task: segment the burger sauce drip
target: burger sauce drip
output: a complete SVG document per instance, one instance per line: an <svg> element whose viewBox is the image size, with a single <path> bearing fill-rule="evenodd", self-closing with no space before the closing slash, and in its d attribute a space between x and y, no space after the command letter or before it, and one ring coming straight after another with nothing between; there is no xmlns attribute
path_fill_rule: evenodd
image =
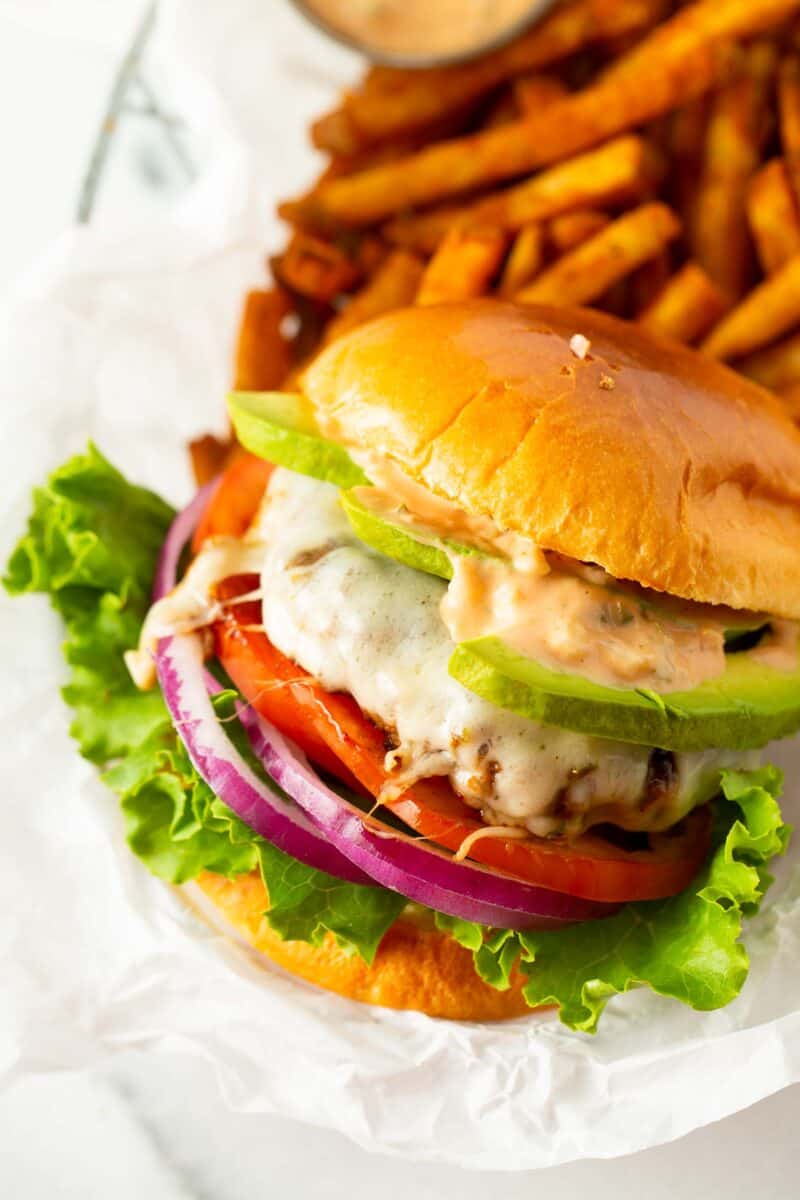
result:
<svg viewBox="0 0 800 1200"><path fill-rule="evenodd" d="M534 566L485 557L452 555L453 578L439 610L455 643L487 636L501 636L506 645L554 671L573 672L593 682L610 687L646 687L662 692L688 690L725 672L724 621L704 614L700 620L656 609L636 596L592 580L592 568L585 574L550 566L543 556Z"/></svg>

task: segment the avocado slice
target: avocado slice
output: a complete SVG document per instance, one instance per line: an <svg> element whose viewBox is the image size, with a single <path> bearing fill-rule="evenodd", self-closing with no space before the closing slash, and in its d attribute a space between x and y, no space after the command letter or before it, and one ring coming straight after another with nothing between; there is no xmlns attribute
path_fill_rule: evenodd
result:
<svg viewBox="0 0 800 1200"><path fill-rule="evenodd" d="M228 396L228 409L237 438L243 447L257 456L300 473L346 488L370 482L343 447L321 437L310 406L302 395L276 392L234 392Z"/></svg>
<svg viewBox="0 0 800 1200"><path fill-rule="evenodd" d="M340 498L342 506L351 526L359 539L377 551L410 567L448 580L452 578L452 565L447 551L460 555L483 554L482 550L454 540L439 537L433 529L429 532L423 525L420 533L399 520L378 512L363 503L354 491L343 491Z"/></svg>
<svg viewBox="0 0 800 1200"><path fill-rule="evenodd" d="M776 738L785 737L800 728L800 655L795 671L776 671L744 652L728 656L724 674L689 691L660 694L644 689L620 689L603 686L575 675L553 671L513 650L499 638L488 637L459 644L451 657L448 671L460 683L491 703L542 723L601 737L677 751L692 751L714 748L745 749L759 747Z"/></svg>
<svg viewBox="0 0 800 1200"><path fill-rule="evenodd" d="M388 514L379 512L364 503L355 490L342 491L340 499L342 506L352 528L360 540L379 552L410 567L448 580L452 578L453 572L450 554L467 555L488 555L488 551L451 539L440 537L433 528L429 530L423 526L415 528ZM764 633L768 626L762 614L738 613L729 612L730 626L724 630L726 649L732 653L752 648L759 640L755 635ZM639 602L659 612L658 595Z"/></svg>

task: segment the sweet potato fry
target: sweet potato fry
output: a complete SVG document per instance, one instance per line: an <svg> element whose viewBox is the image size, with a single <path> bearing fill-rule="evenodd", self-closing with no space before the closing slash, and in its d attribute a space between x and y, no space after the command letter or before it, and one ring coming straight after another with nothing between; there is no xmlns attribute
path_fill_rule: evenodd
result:
<svg viewBox="0 0 800 1200"><path fill-rule="evenodd" d="M520 302L535 302L561 304L582 304L595 299L644 262L658 254L680 231L680 222L671 209L661 203L650 203L626 213L593 237L565 256L544 272L516 297Z"/></svg>
<svg viewBox="0 0 800 1200"><path fill-rule="evenodd" d="M468 299L486 294L498 270L508 243L508 235L500 229L488 227L475 227L471 229L453 228L442 242L425 270L416 299L417 305L428 305L449 301Z"/></svg>
<svg viewBox="0 0 800 1200"><path fill-rule="evenodd" d="M279 387L289 370L292 362L291 344L282 331L283 322L291 310L290 300L280 288L270 290L256 290L249 292L246 298L239 331L235 358L234 387L239 390L270 390Z"/></svg>
<svg viewBox="0 0 800 1200"><path fill-rule="evenodd" d="M221 440L211 435L205 435L194 440L189 443L189 451L193 474L198 487L202 487L221 473L229 457L234 442Z"/></svg>
<svg viewBox="0 0 800 1200"><path fill-rule="evenodd" d="M290 222L321 229L373 224L407 208L434 203L529 172L583 151L671 109L679 101L704 92L730 69L735 47L702 44L679 62L669 60L644 63L640 72L632 73L618 84L601 82L551 105L537 117L528 117L500 127L432 145L414 155L349 176L324 182L310 195L280 206L279 213ZM800 4L800 0L782 0L786 3Z"/></svg>
<svg viewBox="0 0 800 1200"><path fill-rule="evenodd" d="M648 142L634 134L615 139L596 149L559 164L525 182L478 202L471 210L471 220L514 230L533 220L540 220L572 209L604 204L615 205L639 199L651 192L664 174L664 161Z"/></svg>
<svg viewBox="0 0 800 1200"><path fill-rule="evenodd" d="M481 127L485 129L495 128L513 122L520 117L521 111L516 97L511 87L506 87L493 101L481 123ZM437 140L432 137L426 140Z"/></svg>
<svg viewBox="0 0 800 1200"><path fill-rule="evenodd" d="M433 254L440 243L452 227L469 220L470 209L465 207L447 206L414 215L396 217L381 227L381 234L390 244L403 247L425 255Z"/></svg>
<svg viewBox="0 0 800 1200"><path fill-rule="evenodd" d="M759 262L765 274L770 275L795 254L800 253L800 215L784 160L777 158L769 161L750 179L747 195L747 212L750 229L755 242Z"/></svg>
<svg viewBox="0 0 800 1200"><path fill-rule="evenodd" d="M541 268L544 256L544 229L539 223L533 223L520 230L515 239L506 261L498 289L500 296L512 297L535 277Z"/></svg>
<svg viewBox="0 0 800 1200"><path fill-rule="evenodd" d="M352 329L381 314L412 304L416 296L425 266L421 259L409 251L399 249L391 252L360 291L355 294L344 309L330 321L325 331L323 341L327 344Z"/></svg>
<svg viewBox="0 0 800 1200"><path fill-rule="evenodd" d="M471 206L444 209L396 220L386 225L384 233L388 240L422 249L435 245L453 224L488 225L515 231L528 224L572 210L598 205L626 203L648 195L664 173L663 159L643 139L635 135L625 135L593 150L557 165L516 186L491 195Z"/></svg>
<svg viewBox="0 0 800 1200"><path fill-rule="evenodd" d="M703 165L711 97L704 95L676 110L672 119L669 146L672 169L669 180L670 192L673 205L687 228L692 224L694 205Z"/></svg>
<svg viewBox="0 0 800 1200"><path fill-rule="evenodd" d="M791 0L696 0L682 6L671 19L661 23L628 54L616 61L603 75L603 82L619 83L633 78L646 83L645 69L654 68L659 59L668 60L671 67L677 69L681 61L687 62L697 49L728 41L743 40L776 28L798 11L799 5ZM684 102L691 98L685 95L679 98Z"/></svg>
<svg viewBox="0 0 800 1200"><path fill-rule="evenodd" d="M413 72L384 72L366 86L345 96L342 107L317 121L311 131L316 147L338 153L350 153L362 147L422 129L445 114L465 110L507 80L557 62L585 46L623 34L648 28L663 16L668 6L661 0L581 0L567 0L520 38L475 62L437 69Z"/></svg>
<svg viewBox="0 0 800 1200"><path fill-rule="evenodd" d="M546 223L546 237L548 246L554 253L557 258L587 240L609 224L610 218L606 213L593 209L580 209L553 218Z"/></svg>
<svg viewBox="0 0 800 1200"><path fill-rule="evenodd" d="M746 192L746 180L737 181L717 178L704 180L698 192L690 226L689 249L709 275L736 300L743 295L753 278L753 254L745 210Z"/></svg>
<svg viewBox="0 0 800 1200"><path fill-rule="evenodd" d="M712 357L720 359L733 359L745 356L769 344L800 323L800 255L796 255L772 275L755 288L715 327L702 344L701 349Z"/></svg>
<svg viewBox="0 0 800 1200"><path fill-rule="evenodd" d="M520 114L536 115L545 107L557 100L563 99L566 94L567 90L563 82L555 76L543 74L531 74L521 76L514 81L513 91Z"/></svg>
<svg viewBox="0 0 800 1200"><path fill-rule="evenodd" d="M736 365L737 369L763 386L776 391L786 386L800 383L800 333L796 333L782 341L761 351L739 360Z"/></svg>
<svg viewBox="0 0 800 1200"><path fill-rule="evenodd" d="M735 299L743 294L752 278L753 258L746 208L748 181L758 164L767 125L767 97L776 62L775 46L761 41L748 50L745 73L719 91L713 99L708 125L704 166L688 231L690 246L696 260L717 283Z"/></svg>
<svg viewBox="0 0 800 1200"><path fill-rule="evenodd" d="M325 239L303 232L295 232L285 252L271 261L273 274L284 287L291 291L323 303L331 302L339 293L353 290L362 279L363 273L360 264L340 247Z"/></svg>
<svg viewBox="0 0 800 1200"><path fill-rule="evenodd" d="M660 292L638 318L638 324L653 333L690 344L696 341L715 325L729 308L729 302L726 296L697 263L689 261L665 285Z"/></svg>
<svg viewBox="0 0 800 1200"><path fill-rule="evenodd" d="M665 246L657 254L650 258L633 272L628 279L630 311L635 316L642 313L662 290L671 276L672 268L669 247Z"/></svg>
<svg viewBox="0 0 800 1200"><path fill-rule="evenodd" d="M795 423L800 423L800 383L794 383L786 385L779 389L778 394L787 410L788 414Z"/></svg>
<svg viewBox="0 0 800 1200"><path fill-rule="evenodd" d="M778 98L780 133L784 156L795 196L796 201L800 204L800 55L793 53L785 56L781 61L778 74Z"/></svg>
<svg viewBox="0 0 800 1200"><path fill-rule="evenodd" d="M740 58L731 39L748 37L775 27L800 9L800 0L697 0L660 25L611 71L583 91L550 105L543 113L494 129L436 144L408 158L321 185L312 199L282 208L286 216L322 226L371 224L405 208L432 203L521 175L585 149L619 133L648 122L703 93L723 79Z"/></svg>

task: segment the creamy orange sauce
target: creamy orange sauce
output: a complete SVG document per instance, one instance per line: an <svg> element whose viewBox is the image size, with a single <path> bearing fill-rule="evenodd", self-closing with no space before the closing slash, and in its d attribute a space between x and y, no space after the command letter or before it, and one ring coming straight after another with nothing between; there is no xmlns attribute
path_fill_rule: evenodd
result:
<svg viewBox="0 0 800 1200"><path fill-rule="evenodd" d="M154 682L152 654L159 636L202 628L223 612L214 586L229 574L258 572L261 581L250 597L262 599L262 628L274 645L332 692L346 692L391 735L385 762L391 778L382 798L402 792L415 780L441 774L489 825L515 826L540 836L573 835L607 820L628 829L663 830L715 793L721 767L755 765L759 755L719 751L670 755L668 784L653 789L651 748L548 727L498 708L461 686L447 670L453 646L439 613L446 586L444 580L410 569L366 547L354 534L341 507L336 487L276 468L260 512L244 539L209 539L176 589L150 611L139 650L126 656L136 680ZM572 563L573 573L592 582L597 570Z"/></svg>
<svg viewBox="0 0 800 1200"><path fill-rule="evenodd" d="M372 452L350 451L374 484L353 489L358 500L375 514L407 528L417 540L441 546L449 555L454 574L441 605L441 616L454 643L484 636L499 636L515 650L553 670L573 672L604 686L652 689L661 692L688 690L725 673L725 632L770 623L770 630L748 656L775 670L797 670L798 624L650 591L632 582L613 579L601 568L543 550L527 537L502 529L487 515L470 513L411 478L395 463ZM465 543L484 555L463 555L447 550L446 541Z"/></svg>
<svg viewBox="0 0 800 1200"><path fill-rule="evenodd" d="M572 672L605 686L649 688L661 692L690 689L725 672L724 623L706 616L699 622L656 610L622 590L613 590L572 573L557 569L535 572L496 558L453 555L453 578L440 606L441 617L455 643L485 636L499 636L513 649L551 669Z"/></svg>
<svg viewBox="0 0 800 1200"><path fill-rule="evenodd" d="M143 624L138 647L124 653L125 663L136 686L142 689L154 688L156 681L154 654L159 640L166 636L183 634L207 627L221 615L221 609L213 594L215 584L231 575L260 573L265 548L256 530L244 538L220 537L209 540L193 560L184 576L172 591L152 605Z"/></svg>
<svg viewBox="0 0 800 1200"><path fill-rule="evenodd" d="M304 7L330 29L365 48L387 55L422 55L429 57L456 55L478 49L512 31L534 7L533 0L305 0Z"/></svg>
<svg viewBox="0 0 800 1200"><path fill-rule="evenodd" d="M530 539L510 531L503 531L488 515L468 513L456 503L435 493L409 476L390 460L368 452L350 453L373 482L374 486L363 486L352 489L358 500L372 511L407 526L420 540L438 542L444 539L462 542L488 553L503 556L531 570L546 571L547 566L543 551Z"/></svg>
<svg viewBox="0 0 800 1200"><path fill-rule="evenodd" d="M771 669L788 672L796 670L798 663L798 625L795 621L772 619L770 623L770 629L759 644L748 652L748 657Z"/></svg>

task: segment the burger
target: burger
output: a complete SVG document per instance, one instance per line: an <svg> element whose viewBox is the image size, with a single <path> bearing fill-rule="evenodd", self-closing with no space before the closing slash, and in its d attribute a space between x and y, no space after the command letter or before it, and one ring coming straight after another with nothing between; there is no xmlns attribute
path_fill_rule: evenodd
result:
<svg viewBox="0 0 800 1200"><path fill-rule="evenodd" d="M228 404L239 445L226 471L177 516L155 495L126 481L94 448L61 467L37 494L29 528L8 565L10 591L47 591L67 624L74 736L120 797L129 846L156 875L180 885L193 905L290 972L356 1000L450 1018L484 1020L516 1016L550 1004L571 1027L592 1032L609 997L642 985L703 1010L720 1007L738 995L748 970L741 932L769 886L768 861L785 850L789 832L779 811L780 771L763 761L763 746L800 728L800 435L771 395L715 363L595 311L516 306L489 300L404 310L382 317L333 343L305 370L296 393L233 394Z"/></svg>

